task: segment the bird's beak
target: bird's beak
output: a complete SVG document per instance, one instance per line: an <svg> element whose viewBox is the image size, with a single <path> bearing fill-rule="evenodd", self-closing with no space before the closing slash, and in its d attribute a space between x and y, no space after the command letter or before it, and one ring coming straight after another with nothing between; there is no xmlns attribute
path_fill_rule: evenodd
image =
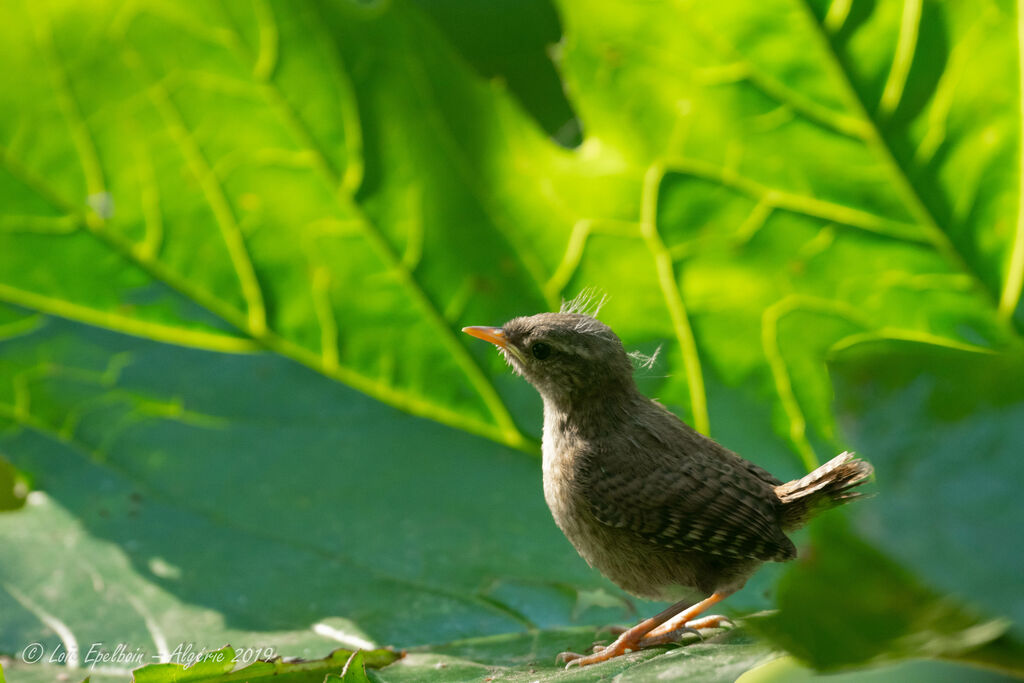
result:
<svg viewBox="0 0 1024 683"><path fill-rule="evenodd" d="M524 359L520 351L513 345L509 341L505 334L503 328L497 327L472 326L462 328L463 332L478 338L492 343L499 347L508 359L513 356L519 363L523 363Z"/></svg>
<svg viewBox="0 0 1024 683"><path fill-rule="evenodd" d="M503 328L497 327L471 326L462 328L463 332L470 335L492 343L501 348L508 349L508 343Z"/></svg>

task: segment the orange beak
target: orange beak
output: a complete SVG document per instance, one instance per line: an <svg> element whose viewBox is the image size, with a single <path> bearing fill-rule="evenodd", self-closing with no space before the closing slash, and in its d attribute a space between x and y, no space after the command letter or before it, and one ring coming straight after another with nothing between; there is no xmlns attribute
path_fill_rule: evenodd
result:
<svg viewBox="0 0 1024 683"><path fill-rule="evenodd" d="M502 328L497 327L471 326L462 328L462 331L472 336L492 343L499 347L507 349L508 343Z"/></svg>
<svg viewBox="0 0 1024 683"><path fill-rule="evenodd" d="M520 363L524 363L524 358L518 349L510 343L504 332L503 328L497 327L472 326L462 328L463 332L496 345L506 354L506 358L510 355Z"/></svg>

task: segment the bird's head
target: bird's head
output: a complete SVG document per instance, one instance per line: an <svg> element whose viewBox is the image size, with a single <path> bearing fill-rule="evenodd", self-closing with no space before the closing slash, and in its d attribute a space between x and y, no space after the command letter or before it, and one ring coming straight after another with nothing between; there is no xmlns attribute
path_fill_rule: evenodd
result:
<svg viewBox="0 0 1024 683"><path fill-rule="evenodd" d="M462 331L497 345L510 366L530 382L545 399L563 407L617 389L634 387L632 364L619 338L609 327L591 316L577 313L542 313L537 315L514 318L501 327L465 327Z"/></svg>

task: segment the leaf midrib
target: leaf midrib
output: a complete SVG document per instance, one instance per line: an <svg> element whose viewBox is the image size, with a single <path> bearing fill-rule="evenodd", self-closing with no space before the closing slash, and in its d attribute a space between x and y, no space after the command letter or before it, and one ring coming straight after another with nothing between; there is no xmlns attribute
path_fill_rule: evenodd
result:
<svg viewBox="0 0 1024 683"><path fill-rule="evenodd" d="M951 265L971 277L977 289L994 311L1000 311L1001 307L995 293L988 287L975 269L971 267L928 208L906 169L902 166L891 147L882 134L876 117L872 116L853 83L852 75L844 68L842 59L834 49L828 33L815 14L808 0L796 0L819 43L822 52L827 56L829 68L842 88L844 96L859 118L864 121L864 140L886 165L907 208L915 215L928 236L931 244ZM1019 232L1024 232L1024 226L1018 224ZM1019 239L1017 245L1024 251ZM1019 335L1020 330L1014 329Z"/></svg>
<svg viewBox="0 0 1024 683"><path fill-rule="evenodd" d="M41 196L57 208L78 219L81 226L142 270L206 309L269 350L287 356L327 376L410 413L426 417L530 453L536 452L536 444L520 432L490 379L458 340L433 302L355 201L341 196L347 185L335 173L321 149L302 127L286 100L274 84L269 69L267 80L253 83L255 87L274 100L267 105L277 111L288 129L314 152L317 170L335 199L357 218L363 234L382 260L399 278L430 323L440 331L440 338L495 419L495 424L484 423L428 399L399 390L350 368L336 367L328 368L320 356L280 336L261 323L262 296L255 297L261 303L246 316L212 295L190 285L155 259L144 258L135 245L107 229L105 221L93 212L84 213L47 186ZM86 174L90 192L103 192L105 185L94 142L59 64L58 52L37 18L37 39L50 64L58 95L64 103L61 108ZM244 45L233 23L227 22L234 32L229 48L242 63ZM231 253L238 273L238 248ZM130 66L141 69L141 59L135 58ZM254 299L250 286L246 298L250 304ZM169 95L162 102L173 108ZM241 280L255 283L255 275Z"/></svg>

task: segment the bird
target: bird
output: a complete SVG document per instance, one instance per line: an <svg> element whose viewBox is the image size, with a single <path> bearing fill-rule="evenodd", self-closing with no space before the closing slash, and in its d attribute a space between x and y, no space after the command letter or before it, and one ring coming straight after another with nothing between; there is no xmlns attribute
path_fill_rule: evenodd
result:
<svg viewBox="0 0 1024 683"><path fill-rule="evenodd" d="M799 479L785 482L692 428L658 402L641 393L634 379L634 366L619 337L593 314L574 310L571 304L560 312L517 317L498 327L470 326L462 331L496 346L509 366L537 389L543 401L542 473L544 497L557 525L587 563L629 593L642 598L673 602L670 607L622 632L613 642L587 655L564 651L557 656L567 667L596 664L639 649L675 642L685 633L722 625L722 615L700 616L712 606L739 590L763 562L786 562L796 557L796 547L786 534L805 524L814 514L864 495L852 489L872 476L872 465L846 451Z"/></svg>

